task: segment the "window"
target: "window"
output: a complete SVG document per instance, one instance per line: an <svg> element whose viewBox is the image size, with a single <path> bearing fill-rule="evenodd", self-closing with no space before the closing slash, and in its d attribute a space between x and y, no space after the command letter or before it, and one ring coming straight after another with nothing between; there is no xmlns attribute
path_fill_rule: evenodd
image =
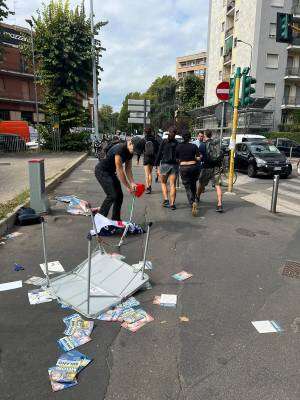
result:
<svg viewBox="0 0 300 400"><path fill-rule="evenodd" d="M220 55L222 58L223 54L223 47L221 47L220 50Z"/></svg>
<svg viewBox="0 0 300 400"><path fill-rule="evenodd" d="M222 80L222 71L219 71L219 80Z"/></svg>
<svg viewBox="0 0 300 400"><path fill-rule="evenodd" d="M271 6L278 7L283 7L284 5L284 0L272 0L271 2Z"/></svg>
<svg viewBox="0 0 300 400"><path fill-rule="evenodd" d="M274 98L275 97L276 87L275 83L265 83L264 90L264 97L270 98Z"/></svg>
<svg viewBox="0 0 300 400"><path fill-rule="evenodd" d="M235 73L235 64L234 65L233 63L231 72L232 74Z"/></svg>
<svg viewBox="0 0 300 400"><path fill-rule="evenodd" d="M239 10L236 10L235 17L235 21L238 21L239 19L239 14L240 14Z"/></svg>
<svg viewBox="0 0 300 400"><path fill-rule="evenodd" d="M225 22L222 22L222 26L221 31L223 32L225 29Z"/></svg>
<svg viewBox="0 0 300 400"><path fill-rule="evenodd" d="M273 54L269 53L267 54L266 67L269 68L278 69L279 59L279 55L277 54Z"/></svg>
<svg viewBox="0 0 300 400"><path fill-rule="evenodd" d="M178 73L178 78L180 78L184 75L182 73Z"/></svg>
<svg viewBox="0 0 300 400"><path fill-rule="evenodd" d="M271 38L275 38L276 36L276 23L270 23L269 32L269 37Z"/></svg>
<svg viewBox="0 0 300 400"><path fill-rule="evenodd" d="M186 66L186 62L181 62L180 65L181 67L185 67Z"/></svg>

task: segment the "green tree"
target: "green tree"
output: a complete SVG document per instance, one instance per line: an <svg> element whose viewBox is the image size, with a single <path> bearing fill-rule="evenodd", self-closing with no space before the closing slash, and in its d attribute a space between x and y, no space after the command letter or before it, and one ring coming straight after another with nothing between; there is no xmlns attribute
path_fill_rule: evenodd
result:
<svg viewBox="0 0 300 400"><path fill-rule="evenodd" d="M194 75L188 75L179 82L179 98L180 110L185 112L190 111L196 108L203 106L204 100L204 92L205 84L204 80Z"/></svg>
<svg viewBox="0 0 300 400"><path fill-rule="evenodd" d="M115 112L113 112L113 108L109 105L104 105L100 108L99 113L99 119L100 131L101 131L106 134L111 134L115 133L116 128L118 119L119 113Z"/></svg>
<svg viewBox="0 0 300 400"><path fill-rule="evenodd" d="M139 92L132 92L127 94L122 104L122 106L119 114L118 121L117 125L118 129L124 132L128 132L130 131L130 127L128 123L129 114L128 109L128 99L141 99L145 98L145 96Z"/></svg>
<svg viewBox="0 0 300 400"><path fill-rule="evenodd" d="M98 57L103 49L101 43L97 41L95 50L91 48L91 39L90 20L86 16L83 4L72 11L68 0L51 0L48 6L44 4L38 12L37 18L33 18L34 43L37 66L37 73L43 93L45 111L51 121L59 122L63 136L69 132L70 127L80 126L85 121L85 113L81 103L85 94L91 91L92 73L92 64L93 50ZM31 59L30 40L28 37L23 47L23 51L30 63ZM96 24L94 34L98 34L101 27L108 22L101 22ZM102 68L98 65L98 71Z"/></svg>
<svg viewBox="0 0 300 400"><path fill-rule="evenodd" d="M0 0L0 23L1 23L10 15L15 14L11 11L10 11L6 3L6 0ZM2 29L0 29L0 58L2 58L3 54L3 41L4 41L6 36Z"/></svg>

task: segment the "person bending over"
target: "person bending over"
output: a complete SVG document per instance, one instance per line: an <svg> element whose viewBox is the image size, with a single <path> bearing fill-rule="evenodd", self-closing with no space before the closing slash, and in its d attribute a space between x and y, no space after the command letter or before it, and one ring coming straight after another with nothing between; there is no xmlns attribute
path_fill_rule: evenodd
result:
<svg viewBox="0 0 300 400"><path fill-rule="evenodd" d="M136 189L136 185L134 181L132 170L132 159L134 150L132 141L130 139L124 143L120 143L112 146L108 151L106 157L97 164L95 168L95 175L106 195L106 197L101 206L99 211L103 216L107 217L111 207L113 204L112 219L117 221L121 220L121 209L123 201L123 195L121 183L125 186L130 193L134 193Z"/></svg>

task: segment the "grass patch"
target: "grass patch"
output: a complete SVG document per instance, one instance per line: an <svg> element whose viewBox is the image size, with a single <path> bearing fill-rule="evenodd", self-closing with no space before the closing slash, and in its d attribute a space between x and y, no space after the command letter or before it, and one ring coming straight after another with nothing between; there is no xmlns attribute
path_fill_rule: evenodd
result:
<svg viewBox="0 0 300 400"><path fill-rule="evenodd" d="M3 219L14 210L17 206L22 204L26 202L27 199L28 201L29 195L29 189L27 189L25 190L17 196L11 200L5 203L0 203L0 220Z"/></svg>

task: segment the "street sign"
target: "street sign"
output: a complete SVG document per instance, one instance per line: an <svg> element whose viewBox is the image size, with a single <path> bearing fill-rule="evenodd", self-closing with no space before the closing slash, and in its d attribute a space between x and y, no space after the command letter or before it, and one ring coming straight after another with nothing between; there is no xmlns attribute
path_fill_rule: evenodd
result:
<svg viewBox="0 0 300 400"><path fill-rule="evenodd" d="M144 112L130 112L130 118L144 118ZM148 113L146 111L146 117L148 117Z"/></svg>
<svg viewBox="0 0 300 400"><path fill-rule="evenodd" d="M145 107L143 106L145 105L128 105L128 111L139 112L144 112ZM150 105L146 105L146 112L150 112Z"/></svg>
<svg viewBox="0 0 300 400"><path fill-rule="evenodd" d="M138 100L132 99L128 99L128 105L144 106L144 101L145 101L144 99ZM150 100L146 100L146 105L149 106L150 106Z"/></svg>
<svg viewBox="0 0 300 400"><path fill-rule="evenodd" d="M144 124L144 118L128 118L128 123L137 124ZM150 124L150 119L148 118L146 118L146 124Z"/></svg>
<svg viewBox="0 0 300 400"><path fill-rule="evenodd" d="M216 92L216 96L217 96L219 100L224 101L228 101L229 99L229 86L230 88L229 82L224 81L217 85Z"/></svg>

